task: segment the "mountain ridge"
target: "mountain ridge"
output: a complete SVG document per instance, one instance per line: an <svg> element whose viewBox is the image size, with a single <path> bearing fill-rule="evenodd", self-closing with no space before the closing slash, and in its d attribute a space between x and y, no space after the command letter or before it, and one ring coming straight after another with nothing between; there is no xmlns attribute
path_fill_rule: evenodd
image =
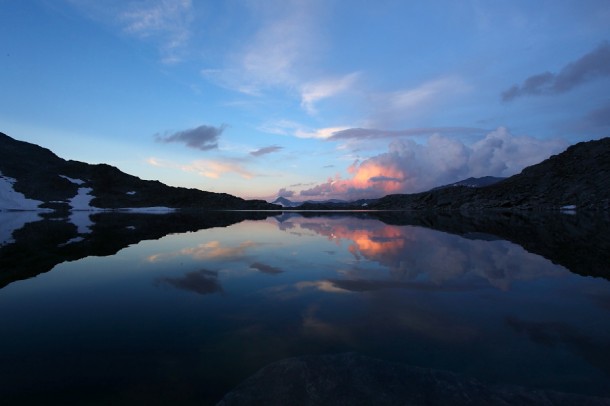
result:
<svg viewBox="0 0 610 406"><path fill-rule="evenodd" d="M123 172L119 169L107 164L92 164L60 158L49 149L28 142L16 140L5 134L0 132L0 179L3 183L3 194L11 193L12 198L20 194L26 199L40 201L39 209L57 210L61 211L75 209L106 209L160 207L172 208L257 210L276 209L280 207L261 200L247 200L228 194L169 186L155 180L145 180ZM19 207L1 207L4 200L0 199L0 209L19 209Z"/></svg>

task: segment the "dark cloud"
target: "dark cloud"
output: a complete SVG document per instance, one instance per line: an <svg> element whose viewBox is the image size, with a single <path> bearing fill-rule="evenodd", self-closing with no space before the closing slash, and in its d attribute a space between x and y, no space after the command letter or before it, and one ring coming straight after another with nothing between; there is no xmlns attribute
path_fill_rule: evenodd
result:
<svg viewBox="0 0 610 406"><path fill-rule="evenodd" d="M175 288L188 291L194 292L202 295L214 293L223 291L222 287L218 280L218 272L203 269L203 270L188 273L179 278L172 278L168 277L164 278L160 278L155 281L156 285L166 284Z"/></svg>
<svg viewBox="0 0 610 406"><path fill-rule="evenodd" d="M501 97L503 101L507 102L521 96L532 95L557 94L566 92L577 86L599 77L610 76L610 43L604 41L600 46L575 61L570 63L562 68L557 74L549 72L540 73L529 77L520 85L514 85L502 93Z"/></svg>
<svg viewBox="0 0 610 406"><path fill-rule="evenodd" d="M282 188L278 191L277 196L280 197L289 198L294 196L295 192L291 190L289 190L285 188Z"/></svg>
<svg viewBox="0 0 610 406"><path fill-rule="evenodd" d="M219 127L203 125L193 129L186 130L163 136L159 135L155 135L158 142L169 143L183 143L191 148L198 149L204 151L218 148L218 139L227 126L223 124Z"/></svg>
<svg viewBox="0 0 610 406"><path fill-rule="evenodd" d="M327 140L335 141L339 140L360 139L368 139L391 138L411 136L423 136L435 134L476 135L481 135L487 131L483 129L467 127L432 127L430 128L415 128L400 130L385 130L358 128L352 128L334 132Z"/></svg>
<svg viewBox="0 0 610 406"><path fill-rule="evenodd" d="M337 279L332 279L327 281L339 289L354 292L363 292L384 290L391 289L405 289L423 291L447 291L451 292L458 291L468 291L482 289L486 287L478 281L467 284L444 284L442 285L430 283L416 282L410 282L391 280L369 280Z"/></svg>
<svg viewBox="0 0 610 406"><path fill-rule="evenodd" d="M254 151L250 152L250 155L258 157L259 156L279 151L279 150L283 149L283 147L275 145L272 146L264 147Z"/></svg>
<svg viewBox="0 0 610 406"><path fill-rule="evenodd" d="M376 176L369 178L369 182L401 182L405 180L403 179L394 177L380 176Z"/></svg>
<svg viewBox="0 0 610 406"><path fill-rule="evenodd" d="M276 274L283 273L284 271L278 268L265 264L257 262L256 262L252 264L251 263L250 268L255 269L263 273L270 274Z"/></svg>

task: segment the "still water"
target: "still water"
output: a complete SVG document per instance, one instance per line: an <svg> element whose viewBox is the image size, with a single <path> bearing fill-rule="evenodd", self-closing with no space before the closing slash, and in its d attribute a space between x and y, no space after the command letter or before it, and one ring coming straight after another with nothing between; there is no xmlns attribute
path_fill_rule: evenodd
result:
<svg viewBox="0 0 610 406"><path fill-rule="evenodd" d="M0 384L1 404L214 404L239 383L269 363L294 356L353 352L384 360L454 372L491 384L507 384L610 397L610 265L608 221L556 214L554 218L534 219L512 216L493 219L343 213L331 215L286 213L230 214L209 213L201 219L175 215L91 215L85 228L57 218L28 222L0 247Z"/></svg>

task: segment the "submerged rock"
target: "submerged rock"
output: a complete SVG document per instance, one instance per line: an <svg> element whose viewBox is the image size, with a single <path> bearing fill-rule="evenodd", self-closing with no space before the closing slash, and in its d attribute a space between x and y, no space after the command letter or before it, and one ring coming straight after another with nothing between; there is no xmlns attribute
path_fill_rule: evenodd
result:
<svg viewBox="0 0 610 406"><path fill-rule="evenodd" d="M588 405L610 405L610 399L513 386L487 385L475 379L444 371L409 366L350 353L333 355L307 356L285 359L268 365L246 380L222 399L217 406L246 405L451 405L455 406L466 405Z"/></svg>

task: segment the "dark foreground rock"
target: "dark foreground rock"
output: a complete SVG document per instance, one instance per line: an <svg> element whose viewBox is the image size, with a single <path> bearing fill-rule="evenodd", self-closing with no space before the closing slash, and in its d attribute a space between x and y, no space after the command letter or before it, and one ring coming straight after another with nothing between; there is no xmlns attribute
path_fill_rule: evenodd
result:
<svg viewBox="0 0 610 406"><path fill-rule="evenodd" d="M414 367L380 360L352 353L334 355L306 356L281 360L265 367L242 383L219 402L217 406L246 405L451 405L505 405L592 406L610 405L610 399L571 394L513 386L487 385L477 380L444 371Z"/></svg>

